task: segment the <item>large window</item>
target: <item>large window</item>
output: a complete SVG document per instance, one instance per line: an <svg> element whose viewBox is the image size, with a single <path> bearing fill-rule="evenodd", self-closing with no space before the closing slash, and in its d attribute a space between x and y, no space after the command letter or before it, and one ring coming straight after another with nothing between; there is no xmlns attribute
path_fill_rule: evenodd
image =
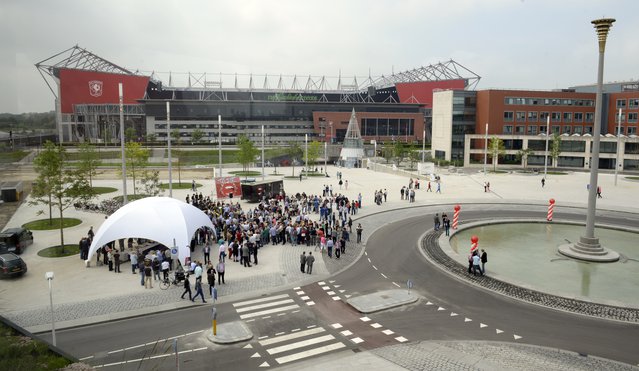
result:
<svg viewBox="0 0 639 371"><path fill-rule="evenodd" d="M536 135L537 133L537 126L535 125L531 125L527 126L527 134L530 135Z"/></svg>
<svg viewBox="0 0 639 371"><path fill-rule="evenodd" d="M638 113L636 112L629 112L628 115L628 123L637 123L638 121Z"/></svg>
<svg viewBox="0 0 639 371"><path fill-rule="evenodd" d="M573 126L573 133L576 134L582 134L582 126Z"/></svg>
<svg viewBox="0 0 639 371"><path fill-rule="evenodd" d="M538 120L538 112L534 111L529 111L528 114L528 122L537 122Z"/></svg>
<svg viewBox="0 0 639 371"><path fill-rule="evenodd" d="M564 133L569 134L571 134L571 126L569 125L564 125L563 127L562 134Z"/></svg>
<svg viewBox="0 0 639 371"><path fill-rule="evenodd" d="M616 108L625 108L626 106L627 101L624 99L617 99L616 102Z"/></svg>
<svg viewBox="0 0 639 371"><path fill-rule="evenodd" d="M540 112L539 119L540 117L540 121L545 122L546 122L547 119L549 115L549 112Z"/></svg>
<svg viewBox="0 0 639 371"><path fill-rule="evenodd" d="M639 99L632 99L632 98L628 100L628 104L629 108L634 109L639 108Z"/></svg>
<svg viewBox="0 0 639 371"><path fill-rule="evenodd" d="M590 123L594 122L594 113L590 112L586 112L588 113L585 113L585 122Z"/></svg>
<svg viewBox="0 0 639 371"><path fill-rule="evenodd" d="M519 122L525 122L526 118L526 112L522 112L518 111L517 113L516 111L516 121Z"/></svg>
<svg viewBox="0 0 639 371"><path fill-rule="evenodd" d="M572 122L572 112L564 112L563 115L563 122L568 123Z"/></svg>
<svg viewBox="0 0 639 371"><path fill-rule="evenodd" d="M574 115L574 122L583 122L583 113L579 112L575 112Z"/></svg>
<svg viewBox="0 0 639 371"><path fill-rule="evenodd" d="M512 134L513 132L513 126L511 125L505 125L503 128L503 134Z"/></svg>
<svg viewBox="0 0 639 371"><path fill-rule="evenodd" d="M518 135L524 135L525 133L525 126L521 125L517 125L515 129L516 131L514 132Z"/></svg>
<svg viewBox="0 0 639 371"><path fill-rule="evenodd" d="M551 117L551 121L553 122L557 122L561 121L561 113L559 112L552 112Z"/></svg>
<svg viewBox="0 0 639 371"><path fill-rule="evenodd" d="M512 111L505 111L503 116L504 120L504 121L508 122L512 122L514 118L514 112Z"/></svg>

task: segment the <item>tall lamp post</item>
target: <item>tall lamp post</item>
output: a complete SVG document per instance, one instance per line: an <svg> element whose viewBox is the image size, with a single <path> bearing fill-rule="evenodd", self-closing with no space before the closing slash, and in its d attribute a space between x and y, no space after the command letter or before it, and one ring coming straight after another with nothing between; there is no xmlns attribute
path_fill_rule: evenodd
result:
<svg viewBox="0 0 639 371"><path fill-rule="evenodd" d="M549 131L550 115L547 116L546 133L545 149L544 164L544 178L542 179L546 179L547 173L547 160L548 156L549 138Z"/></svg>
<svg viewBox="0 0 639 371"><path fill-rule="evenodd" d="M125 148L124 120L123 109L123 84L119 82L118 86L119 96L119 105L120 127L121 153L122 161L122 167L123 191L123 205L127 205L127 198L126 175Z"/></svg>
<svg viewBox="0 0 639 371"><path fill-rule="evenodd" d="M221 134L221 115L218 115L218 157L219 171L219 175L217 176L221 177L222 175L222 155Z"/></svg>
<svg viewBox="0 0 639 371"><path fill-rule="evenodd" d="M603 78L604 58L606 41L608 33L615 19L600 19L592 21L598 36L599 53L597 87L595 109L595 116L592 152L588 198L588 206L585 235L580 237L579 241L573 244L561 245L558 250L563 255L582 260L598 262L609 262L619 260L619 254L611 250L603 248L594 234L596 205L598 182L598 174L600 143L603 85Z"/></svg>
<svg viewBox="0 0 639 371"><path fill-rule="evenodd" d="M172 197L172 164L171 141L171 137L170 114L170 102L166 101L167 123L167 137L168 159L168 165L169 187L169 197Z"/></svg>
<svg viewBox="0 0 639 371"><path fill-rule="evenodd" d="M620 107L618 117L617 138L617 152L616 157L615 168L614 185L617 186L617 184L618 170L621 165L619 164L620 160L621 146L621 128L622 114L622 110Z"/></svg>
<svg viewBox="0 0 639 371"><path fill-rule="evenodd" d="M327 143L325 140L324 149L324 169L326 175L327 173L327 156L328 158L327 149Z"/></svg>
<svg viewBox="0 0 639 371"><path fill-rule="evenodd" d="M52 295L52 281L54 278L54 272L46 272L45 275L46 280L47 278L49 288L50 300L51 317L52 339L52 343L55 347L56 345L55 323Z"/></svg>
<svg viewBox="0 0 639 371"><path fill-rule="evenodd" d="M308 134L305 134L305 162L306 172L308 173L309 168L308 161ZM307 175L308 177L308 174Z"/></svg>
<svg viewBox="0 0 639 371"><path fill-rule="evenodd" d="M487 174L487 164L488 144L488 123L486 123L485 126L485 135L484 162L484 166L483 171L485 177Z"/></svg>
<svg viewBox="0 0 639 371"><path fill-rule="evenodd" d="M423 130L422 147L422 163L424 163L425 159L425 133L426 135L425 126Z"/></svg>
<svg viewBox="0 0 639 371"><path fill-rule="evenodd" d="M265 176L265 168L264 170L265 162L265 150L264 152L265 138L264 125L261 126L262 142L261 154L262 162L262 180L264 180Z"/></svg>

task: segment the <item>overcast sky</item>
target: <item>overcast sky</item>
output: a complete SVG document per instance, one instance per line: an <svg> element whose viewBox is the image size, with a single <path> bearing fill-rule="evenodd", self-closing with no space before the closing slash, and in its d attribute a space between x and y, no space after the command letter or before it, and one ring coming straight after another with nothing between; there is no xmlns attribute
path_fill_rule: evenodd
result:
<svg viewBox="0 0 639 371"><path fill-rule="evenodd" d="M132 70L149 71L173 71L174 84L180 77L179 72L259 74L306 76L310 75L343 76L377 76L453 59L481 76L479 88L553 89L596 82L597 50L596 33L589 21L604 17L617 18L607 42L605 81L638 80L639 73L639 0L426 0L404 1L397 0L247 1L130 1L0 1L0 112L38 112L52 110L54 106L53 96L37 71L34 64L76 44L114 63ZM277 86L276 76L270 86ZM157 74L165 80L168 75Z"/></svg>

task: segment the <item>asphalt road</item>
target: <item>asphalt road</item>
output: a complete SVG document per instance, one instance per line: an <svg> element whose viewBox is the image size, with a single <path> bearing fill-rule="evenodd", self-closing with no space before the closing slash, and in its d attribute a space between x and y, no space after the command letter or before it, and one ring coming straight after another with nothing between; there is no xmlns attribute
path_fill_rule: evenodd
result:
<svg viewBox="0 0 639 371"><path fill-rule="evenodd" d="M317 348L334 346L335 352L365 350L405 341L426 340L469 340L510 341L570 350L586 355L594 355L636 365L639 361L639 325L591 318L532 305L478 288L451 276L430 264L417 249L417 240L432 223L431 209L423 208L425 216L394 221L380 228L368 239L366 254L350 268L327 281L269 295L273 297L283 297L289 310L244 319L255 336L251 341L226 346L216 345L207 340L204 331L210 329L211 319L210 306L196 307L57 332L58 346L93 365L111 365L107 369L175 369L173 338L177 338L177 348L180 364L192 370L202 370L220 367L227 369L256 369L267 364L271 366L296 362L298 353L292 354L297 347L317 341ZM414 284L414 292L424 297L415 304L364 316L343 302L349 296L402 287L409 278ZM517 217L543 217L542 211L501 210L496 206L474 210L471 206L464 209L464 220ZM253 306L276 307L270 297L256 297L267 304L227 303L217 306L221 321L239 320ZM610 212L598 218L598 223L637 226L635 216ZM584 220L583 210L557 208L555 219ZM301 354L306 360L317 355ZM305 332L310 334L305 337L297 336ZM176 287L176 296L182 292Z"/></svg>

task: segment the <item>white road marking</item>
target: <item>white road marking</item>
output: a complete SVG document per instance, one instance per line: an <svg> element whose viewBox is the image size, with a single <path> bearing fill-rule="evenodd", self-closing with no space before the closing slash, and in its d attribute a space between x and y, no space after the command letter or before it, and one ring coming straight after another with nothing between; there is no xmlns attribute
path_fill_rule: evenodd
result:
<svg viewBox="0 0 639 371"><path fill-rule="evenodd" d="M262 336L258 337L258 340L265 339L263 338L267 338L270 336L266 335L264 336Z"/></svg>
<svg viewBox="0 0 639 371"><path fill-rule="evenodd" d="M338 288L342 286L341 285L334 285L334 288Z"/></svg>
<svg viewBox="0 0 639 371"><path fill-rule="evenodd" d="M331 298L335 301L341 300L342 299L338 296L334 296Z"/></svg>
<svg viewBox="0 0 639 371"><path fill-rule="evenodd" d="M246 321L244 322L252 322L256 320L254 319L250 319Z"/></svg>
<svg viewBox="0 0 639 371"><path fill-rule="evenodd" d="M331 290L330 289L330 287L328 286L324 286L321 288L325 291Z"/></svg>
<svg viewBox="0 0 639 371"><path fill-rule="evenodd" d="M383 326L378 323L374 323L370 325L372 327L376 329L381 327Z"/></svg>
<svg viewBox="0 0 639 371"><path fill-rule="evenodd" d="M496 334L504 333L503 332L503 331L499 329L496 329Z"/></svg>
<svg viewBox="0 0 639 371"><path fill-rule="evenodd" d="M454 312L451 312L450 316L453 317L453 316L457 316L458 314Z"/></svg>
<svg viewBox="0 0 639 371"><path fill-rule="evenodd" d="M314 301L309 301L305 303L308 305L306 306L311 306L315 305Z"/></svg>
<svg viewBox="0 0 639 371"><path fill-rule="evenodd" d="M316 326L316 325L310 325L306 327L310 329L311 328L317 327Z"/></svg>
<svg viewBox="0 0 639 371"><path fill-rule="evenodd" d="M318 285L322 286L327 284L323 281L318 282Z"/></svg>
<svg viewBox="0 0 639 371"><path fill-rule="evenodd" d="M429 301L425 304L428 305L435 305L431 302Z"/></svg>
<svg viewBox="0 0 639 371"><path fill-rule="evenodd" d="M381 332L384 333L386 335L391 335L395 333L392 330L388 329Z"/></svg>
<svg viewBox="0 0 639 371"><path fill-rule="evenodd" d="M285 334L285 332L278 332L280 333L276 333L275 336L277 336Z"/></svg>
<svg viewBox="0 0 639 371"><path fill-rule="evenodd" d="M265 316L261 318L263 319L266 319L271 318L270 314L269 316Z"/></svg>
<svg viewBox="0 0 639 371"><path fill-rule="evenodd" d="M407 339L402 336L398 337L397 337L394 339L398 341L399 342L403 342L401 343L408 341L408 339Z"/></svg>
<svg viewBox="0 0 639 371"><path fill-rule="evenodd" d="M149 360L154 359L167 357L171 356L175 356L175 352L171 352L171 353L152 356L129 360L100 365L92 366L95 368L100 368L114 366L121 365L129 363L138 363ZM206 346L201 348L186 350L178 352L178 355L208 349Z"/></svg>
<svg viewBox="0 0 639 371"><path fill-rule="evenodd" d="M397 287L402 287L400 285L395 282L393 282L391 283Z"/></svg>
<svg viewBox="0 0 639 371"><path fill-rule="evenodd" d="M342 289L343 290L339 290L340 293L344 293L346 291Z"/></svg>
<svg viewBox="0 0 639 371"><path fill-rule="evenodd" d="M522 338L522 337L515 334L513 336L515 340L518 340Z"/></svg>
<svg viewBox="0 0 639 371"><path fill-rule="evenodd" d="M260 367L270 367L269 363L267 362L263 362L263 363L258 366Z"/></svg>
<svg viewBox="0 0 639 371"><path fill-rule="evenodd" d="M335 323L330 326L334 328L334 329L338 329L344 327L339 323Z"/></svg>
<svg viewBox="0 0 639 371"><path fill-rule="evenodd" d="M367 258L368 262L371 263L371 259L369 258Z"/></svg>
<svg viewBox="0 0 639 371"><path fill-rule="evenodd" d="M291 330L291 332L295 332L300 331L300 328L296 328L296 329Z"/></svg>
<svg viewBox="0 0 639 371"><path fill-rule="evenodd" d="M297 291L296 294L300 295L304 295L305 293L306 292L299 290L301 291Z"/></svg>
<svg viewBox="0 0 639 371"><path fill-rule="evenodd" d="M299 310L295 310L295 311L290 312L292 313L297 313L301 311Z"/></svg>
<svg viewBox="0 0 639 371"><path fill-rule="evenodd" d="M285 313L281 313L277 314L277 316L283 316L287 314Z"/></svg>
<svg viewBox="0 0 639 371"><path fill-rule="evenodd" d="M280 364L282 364L301 359L328 352L342 348L346 347L343 343L339 342L316 348L307 351L296 353L286 356L274 359Z"/></svg>
<svg viewBox="0 0 639 371"><path fill-rule="evenodd" d="M329 280L329 284L330 282L331 284L337 281L333 280Z"/></svg>
<svg viewBox="0 0 639 371"><path fill-rule="evenodd" d="M289 295L287 294L280 294L282 295L277 295L275 296L257 299L246 301L235 303L233 305L234 307L238 307L248 305L265 302L280 299L289 297Z"/></svg>
<svg viewBox="0 0 639 371"><path fill-rule="evenodd" d="M267 353L271 354L271 355L280 353L312 345L329 341L335 339L334 335L328 334L323 336L322 336L301 341L289 344L267 349Z"/></svg>
<svg viewBox="0 0 639 371"><path fill-rule="evenodd" d="M286 299L284 300L276 301L252 306L244 307L236 309L237 313L242 313L255 310L260 309L286 304L294 303L294 299Z"/></svg>
<svg viewBox="0 0 639 371"><path fill-rule="evenodd" d="M442 307L438 307L437 311L438 310L439 311L443 311L446 309Z"/></svg>
<svg viewBox="0 0 639 371"><path fill-rule="evenodd" d="M299 290L302 288L298 287L294 287L293 290Z"/></svg>
<svg viewBox="0 0 639 371"><path fill-rule="evenodd" d="M275 313L289 310L299 308L299 305L295 304L289 306L274 308L257 312L249 313L241 315L240 314L240 319L245 319L262 316L262 315L271 314Z"/></svg>
<svg viewBox="0 0 639 371"><path fill-rule="evenodd" d="M480 328L483 328L488 326L482 323L480 323Z"/></svg>
<svg viewBox="0 0 639 371"><path fill-rule="evenodd" d="M340 334L346 337L347 336L353 335L352 334L352 332L348 330L346 330L341 332L340 333Z"/></svg>
<svg viewBox="0 0 639 371"><path fill-rule="evenodd" d="M366 322L370 321L372 320L368 317L361 317L360 320L363 320L361 321Z"/></svg>
<svg viewBox="0 0 639 371"><path fill-rule="evenodd" d="M353 295L348 294L344 296L347 298L349 298Z"/></svg>
<svg viewBox="0 0 639 371"><path fill-rule="evenodd" d="M385 275L386 274L381 273L380 272L381 276L382 276L387 279L389 278Z"/></svg>
<svg viewBox="0 0 639 371"><path fill-rule="evenodd" d="M331 296L335 295L336 293L333 291L328 291L327 294Z"/></svg>
<svg viewBox="0 0 639 371"><path fill-rule="evenodd" d="M291 340L310 335L319 334L317 333L325 332L325 329L321 327L317 327L315 328L306 330L285 335L275 337L265 340L259 341L260 345L265 346Z"/></svg>
<svg viewBox="0 0 639 371"><path fill-rule="evenodd" d="M378 268L374 265L371 266L376 270L378 270Z"/></svg>
<svg viewBox="0 0 639 371"><path fill-rule="evenodd" d="M170 340L177 339L187 336L197 334L204 332L204 330L196 331L184 334L174 336L162 339L158 339L157 341L136 345L116 350L110 351L106 354L112 354L116 353L130 350L146 346L153 345L157 344L161 342L166 342ZM95 357L93 356L88 356L79 360L85 360L90 359Z"/></svg>
<svg viewBox="0 0 639 371"><path fill-rule="evenodd" d="M247 345L242 348L244 349L251 349L253 348L251 344L247 344Z"/></svg>
<svg viewBox="0 0 639 371"><path fill-rule="evenodd" d="M473 320L469 318L465 318L464 322L470 322Z"/></svg>
<svg viewBox="0 0 639 371"><path fill-rule="evenodd" d="M364 342L364 340L358 337L355 338L351 339L350 339L353 343L358 344Z"/></svg>
<svg viewBox="0 0 639 371"><path fill-rule="evenodd" d="M251 357L250 355L250 358L259 358L262 356L258 353L260 352L258 352L254 353Z"/></svg>

